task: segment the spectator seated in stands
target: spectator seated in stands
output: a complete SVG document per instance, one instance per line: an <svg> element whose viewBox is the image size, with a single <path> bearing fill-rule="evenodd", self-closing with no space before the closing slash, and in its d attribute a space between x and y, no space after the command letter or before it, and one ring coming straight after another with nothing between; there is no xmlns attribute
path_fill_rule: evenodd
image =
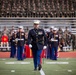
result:
<svg viewBox="0 0 76 75"><path fill-rule="evenodd" d="M4 33L1 38L1 47L8 47L9 43L8 45L8 36Z"/></svg>

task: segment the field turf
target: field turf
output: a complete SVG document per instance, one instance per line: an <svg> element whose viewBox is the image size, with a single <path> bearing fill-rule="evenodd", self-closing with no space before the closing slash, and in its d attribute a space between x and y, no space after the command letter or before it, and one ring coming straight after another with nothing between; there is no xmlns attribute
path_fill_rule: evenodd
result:
<svg viewBox="0 0 76 75"><path fill-rule="evenodd" d="M41 75L39 71L34 71L33 68L34 70L33 66L33 62L32 58L28 59L26 59L23 61L17 61L17 59L15 58L0 58L0 75ZM58 58L58 60L57 61L46 59L41 60L44 62L42 64L43 68L42 68L45 74L46 75L76 75L76 58ZM49 63L51 64L46 64Z"/></svg>

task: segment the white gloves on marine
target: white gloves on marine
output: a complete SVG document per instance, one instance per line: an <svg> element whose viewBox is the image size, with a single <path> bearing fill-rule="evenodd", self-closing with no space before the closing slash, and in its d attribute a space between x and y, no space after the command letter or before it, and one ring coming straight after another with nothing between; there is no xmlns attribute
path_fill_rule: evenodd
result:
<svg viewBox="0 0 76 75"><path fill-rule="evenodd" d="M29 44L29 47L32 48L32 46L33 45Z"/></svg>
<svg viewBox="0 0 76 75"><path fill-rule="evenodd" d="M46 49L47 47L48 46L44 46L43 49Z"/></svg>
<svg viewBox="0 0 76 75"><path fill-rule="evenodd" d="M29 47L32 48L32 45L30 44L29 43ZM46 49L47 47L48 46L44 46L43 49Z"/></svg>

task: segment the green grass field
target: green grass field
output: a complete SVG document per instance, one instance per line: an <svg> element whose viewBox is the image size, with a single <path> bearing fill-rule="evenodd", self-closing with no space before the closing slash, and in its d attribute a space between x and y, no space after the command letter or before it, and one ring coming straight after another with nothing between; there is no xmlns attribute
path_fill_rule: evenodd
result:
<svg viewBox="0 0 76 75"><path fill-rule="evenodd" d="M14 58L15 59L10 58L6 58L4 59L0 58L0 75L40 75L40 72L38 71L33 71L33 63L32 58L30 59L26 59L23 61L18 61ZM44 63L42 63L44 73L46 74L44 75L76 75L76 58L59 58L57 59L59 60L55 61L44 59L44 61L43 59ZM68 62L68 64L53 64L52 62L56 62L54 63L59 62ZM46 62L50 62L52 63L50 64L46 64ZM29 64L25 64L25 62L29 62ZM10 64L11 63L13 64ZM22 63L24 64L21 64Z"/></svg>

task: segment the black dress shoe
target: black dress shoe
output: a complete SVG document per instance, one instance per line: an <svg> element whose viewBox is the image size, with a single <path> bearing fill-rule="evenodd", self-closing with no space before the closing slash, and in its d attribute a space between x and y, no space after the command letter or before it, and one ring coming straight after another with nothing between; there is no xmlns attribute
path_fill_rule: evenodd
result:
<svg viewBox="0 0 76 75"><path fill-rule="evenodd" d="M40 63L38 66L38 70L40 71L42 67Z"/></svg>
<svg viewBox="0 0 76 75"><path fill-rule="evenodd" d="M34 71L37 71L37 69L34 69Z"/></svg>

